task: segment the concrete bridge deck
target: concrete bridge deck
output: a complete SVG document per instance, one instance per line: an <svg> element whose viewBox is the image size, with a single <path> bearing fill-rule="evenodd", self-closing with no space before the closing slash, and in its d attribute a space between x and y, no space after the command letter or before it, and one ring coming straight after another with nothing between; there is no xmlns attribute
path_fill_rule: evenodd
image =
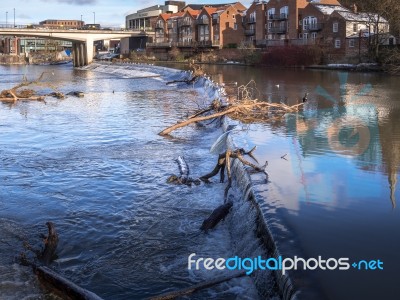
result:
<svg viewBox="0 0 400 300"><path fill-rule="evenodd" d="M105 30L91 30L69 29L30 28L20 26L11 28L7 27L0 28L0 36L36 37L50 39L71 41L73 46L74 64L77 67L86 65L91 63L93 59L94 49L93 45L94 41L109 39L118 39L139 36L145 36L154 35L154 32L143 31Z"/></svg>

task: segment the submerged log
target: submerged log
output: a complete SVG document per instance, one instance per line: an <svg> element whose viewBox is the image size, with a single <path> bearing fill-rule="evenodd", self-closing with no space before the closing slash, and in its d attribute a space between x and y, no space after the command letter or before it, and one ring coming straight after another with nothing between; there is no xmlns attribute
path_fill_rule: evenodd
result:
<svg viewBox="0 0 400 300"><path fill-rule="evenodd" d="M173 299L187 295L189 295L197 291L208 288L213 286L230 280L235 278L242 277L246 275L246 271L243 271L227 276L220 277L216 279L202 283L194 285L188 288L177 291L172 292L163 294L155 297L150 298L150 300L168 300Z"/></svg>
<svg viewBox="0 0 400 300"><path fill-rule="evenodd" d="M216 208L207 219L204 220L200 229L201 230L205 231L205 233L209 232L207 231L214 228L221 221L225 219L233 205L232 201L230 201Z"/></svg>
<svg viewBox="0 0 400 300"><path fill-rule="evenodd" d="M33 266L34 271L38 277L41 283L51 290L53 290L56 294L60 295L62 299L81 300L101 300L103 299L94 293L82 288L71 281L61 276L54 271L44 266Z"/></svg>
<svg viewBox="0 0 400 300"><path fill-rule="evenodd" d="M50 222L46 222L46 224L48 228L48 236L44 238L44 244L45 246L43 250L38 256L39 260L43 262L45 265L49 265L56 257L56 251L58 244L59 238L58 240L58 235L55 229L54 223Z"/></svg>
<svg viewBox="0 0 400 300"><path fill-rule="evenodd" d="M69 95L70 95L81 98L84 97L84 93L80 91L72 91L66 94Z"/></svg>

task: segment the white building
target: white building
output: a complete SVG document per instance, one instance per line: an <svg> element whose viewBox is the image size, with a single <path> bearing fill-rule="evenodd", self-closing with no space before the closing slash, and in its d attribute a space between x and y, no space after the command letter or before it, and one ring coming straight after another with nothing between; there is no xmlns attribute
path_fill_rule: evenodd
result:
<svg viewBox="0 0 400 300"><path fill-rule="evenodd" d="M126 29L141 30L154 30L156 20L159 15L163 13L175 13L182 9L185 5L185 1L165 1L165 5L156 5L146 8L139 10L135 13L126 15Z"/></svg>

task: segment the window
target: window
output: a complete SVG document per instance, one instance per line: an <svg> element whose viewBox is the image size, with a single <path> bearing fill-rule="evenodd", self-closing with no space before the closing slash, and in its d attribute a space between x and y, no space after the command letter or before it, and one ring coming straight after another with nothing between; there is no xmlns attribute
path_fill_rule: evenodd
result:
<svg viewBox="0 0 400 300"><path fill-rule="evenodd" d="M288 14L288 6L285 6L280 9L280 14L281 18L287 18Z"/></svg>
<svg viewBox="0 0 400 300"><path fill-rule="evenodd" d="M270 8L268 11L268 19L273 19L274 17L275 12L275 8Z"/></svg>
<svg viewBox="0 0 400 300"><path fill-rule="evenodd" d="M233 13L232 18L235 19L235 15Z"/></svg>
<svg viewBox="0 0 400 300"><path fill-rule="evenodd" d="M354 39L350 39L349 42L349 47L352 47L350 48L355 47L355 40Z"/></svg>
<svg viewBox="0 0 400 300"><path fill-rule="evenodd" d="M336 23L333 23L333 32L336 33L338 32L338 24L339 26L338 22L334 22Z"/></svg>
<svg viewBox="0 0 400 300"><path fill-rule="evenodd" d="M312 40L316 40L317 34L318 33L314 32L312 33L311 34L311 38Z"/></svg>
<svg viewBox="0 0 400 300"><path fill-rule="evenodd" d="M353 31L354 33L358 32L358 24L354 23L356 24L353 24Z"/></svg>
<svg viewBox="0 0 400 300"><path fill-rule="evenodd" d="M340 39L336 39L335 42L335 48L341 48L341 40Z"/></svg>
<svg viewBox="0 0 400 300"><path fill-rule="evenodd" d="M236 30L237 30L237 23L234 23L234 25L233 29Z"/></svg>
<svg viewBox="0 0 400 300"><path fill-rule="evenodd" d="M308 33L303 33L303 39L308 39Z"/></svg>

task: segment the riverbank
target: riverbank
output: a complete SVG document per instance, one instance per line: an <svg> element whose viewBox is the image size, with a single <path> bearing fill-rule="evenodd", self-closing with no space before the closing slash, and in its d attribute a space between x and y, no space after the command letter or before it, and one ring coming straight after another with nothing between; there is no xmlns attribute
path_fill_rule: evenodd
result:
<svg viewBox="0 0 400 300"><path fill-rule="evenodd" d="M4 54L0 55L0 65L20 65L25 64L27 63L25 55L7 55Z"/></svg>

